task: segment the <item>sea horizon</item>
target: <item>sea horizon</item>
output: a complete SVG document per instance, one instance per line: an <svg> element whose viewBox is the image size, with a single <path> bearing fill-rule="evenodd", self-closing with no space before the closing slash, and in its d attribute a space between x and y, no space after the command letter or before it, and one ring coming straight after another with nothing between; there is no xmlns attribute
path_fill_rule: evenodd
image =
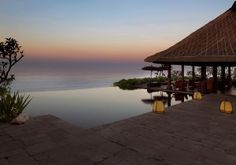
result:
<svg viewBox="0 0 236 165"><path fill-rule="evenodd" d="M83 63L68 62L63 64L59 63L57 64L47 63L43 63L35 65L19 65L13 70L12 74L15 74L15 80L12 82L11 87L13 90L23 92L48 91L66 90L83 89L95 88L108 87L112 87L114 82L118 81L122 79L137 78L147 77L151 74L141 69L145 64L140 62L141 63L93 63L88 61L86 65Z"/></svg>
<svg viewBox="0 0 236 165"><path fill-rule="evenodd" d="M112 87L114 82L118 81L122 79L139 78L150 77L150 71L145 71L141 69L145 66L149 66L150 64L143 62L115 62L97 62L89 61L85 62L75 61L57 61L53 63L53 61L39 61L35 63L29 60L25 60L23 59L21 63L13 69L14 70L10 73L15 75L15 80L12 82L11 87L14 91L25 92L50 91L64 90L85 89L107 87ZM180 66L173 66L175 69L180 70ZM186 67L185 74L191 69ZM152 75L155 76L155 74Z"/></svg>

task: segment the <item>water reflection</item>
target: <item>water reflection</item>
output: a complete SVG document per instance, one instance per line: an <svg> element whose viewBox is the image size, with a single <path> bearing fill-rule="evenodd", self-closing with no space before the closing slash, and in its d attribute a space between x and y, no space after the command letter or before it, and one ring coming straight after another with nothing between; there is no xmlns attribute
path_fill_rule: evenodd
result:
<svg viewBox="0 0 236 165"><path fill-rule="evenodd" d="M94 127L100 125L109 123L131 117L146 113L151 111L151 105L141 103L141 98L146 98L150 95L144 90L127 91L121 90L115 87L109 87L107 88L97 88L89 89L69 90L56 91L38 92L31 92L30 94L33 98L32 102L29 105L26 110L30 115L35 116L49 114L51 114L61 118L67 121L85 128Z"/></svg>
<svg viewBox="0 0 236 165"><path fill-rule="evenodd" d="M51 114L63 119L64 120L77 125L81 127L88 128L110 123L142 114L152 111L152 104L154 100L163 100L166 106L174 105L182 102L175 99L175 95L169 95L165 93L158 92L156 93L150 94L144 89L137 90L131 91L121 90L116 87L108 87L104 88L96 88L88 89L68 90L55 91L35 92L31 92L30 94L33 98L33 99L25 111L32 116ZM186 100L185 96L183 100Z"/></svg>
<svg viewBox="0 0 236 165"><path fill-rule="evenodd" d="M154 93L150 93L149 98L144 98L143 97L142 102L146 104L151 104L151 105L156 101L163 101L163 103L164 103L166 107L174 105L190 100L192 100L192 96L190 95L178 93L170 93L160 92L156 92Z"/></svg>

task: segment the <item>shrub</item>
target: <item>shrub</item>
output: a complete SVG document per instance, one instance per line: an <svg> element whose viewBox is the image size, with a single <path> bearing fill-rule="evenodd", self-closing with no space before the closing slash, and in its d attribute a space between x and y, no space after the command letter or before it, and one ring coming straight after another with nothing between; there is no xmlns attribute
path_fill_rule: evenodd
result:
<svg viewBox="0 0 236 165"><path fill-rule="evenodd" d="M131 90L138 89L140 85L143 85L149 83L150 81L161 82L159 83L164 82L168 79L165 77L163 77L159 76L161 77L149 78L138 78L126 79L128 80L124 79L123 79L117 82L113 83L113 86L117 86L121 89L127 90Z"/></svg>
<svg viewBox="0 0 236 165"><path fill-rule="evenodd" d="M11 95L10 90L8 90L8 91L3 94L5 95L1 95L0 106L0 121L3 122L8 122L12 120L22 113L25 108L29 103L31 100L30 96L21 95L17 92L15 92L12 94Z"/></svg>

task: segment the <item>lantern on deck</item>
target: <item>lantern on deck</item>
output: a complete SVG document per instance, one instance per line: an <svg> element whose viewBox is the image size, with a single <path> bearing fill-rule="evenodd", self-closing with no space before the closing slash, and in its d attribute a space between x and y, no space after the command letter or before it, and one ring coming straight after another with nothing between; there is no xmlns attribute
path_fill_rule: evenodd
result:
<svg viewBox="0 0 236 165"><path fill-rule="evenodd" d="M202 100L203 98L203 97L201 92L194 92L193 99L196 100Z"/></svg>
<svg viewBox="0 0 236 165"><path fill-rule="evenodd" d="M163 101L155 101L153 105L153 112L158 113L165 113L165 107Z"/></svg>
<svg viewBox="0 0 236 165"><path fill-rule="evenodd" d="M224 100L224 101L221 102L220 107L220 112L230 114L234 113L233 112L233 107L231 102L229 101Z"/></svg>

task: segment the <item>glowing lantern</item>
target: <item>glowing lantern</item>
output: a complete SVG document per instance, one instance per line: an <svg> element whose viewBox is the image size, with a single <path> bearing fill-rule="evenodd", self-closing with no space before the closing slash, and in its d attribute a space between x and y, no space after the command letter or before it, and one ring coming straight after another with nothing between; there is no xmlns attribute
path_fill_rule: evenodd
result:
<svg viewBox="0 0 236 165"><path fill-rule="evenodd" d="M163 101L155 101L153 105L153 112L158 113L165 113L165 107Z"/></svg>
<svg viewBox="0 0 236 165"><path fill-rule="evenodd" d="M229 101L225 101L225 100L221 102L220 107L220 112L230 114L234 113L233 112L233 107L231 102Z"/></svg>
<svg viewBox="0 0 236 165"><path fill-rule="evenodd" d="M200 93L202 92L194 92L193 99L196 100L202 100L203 98L202 94Z"/></svg>

